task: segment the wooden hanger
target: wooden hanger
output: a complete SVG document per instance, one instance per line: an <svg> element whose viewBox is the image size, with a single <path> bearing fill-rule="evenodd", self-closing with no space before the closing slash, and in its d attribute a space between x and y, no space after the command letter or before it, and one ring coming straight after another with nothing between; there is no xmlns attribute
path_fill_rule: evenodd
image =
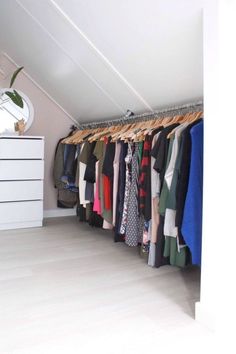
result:
<svg viewBox="0 0 236 354"><path fill-rule="evenodd" d="M145 136L150 133L155 129L156 121L154 120L150 120L143 122L142 127L138 133L137 133L135 137L135 141L141 141L145 140Z"/></svg>
<svg viewBox="0 0 236 354"><path fill-rule="evenodd" d="M138 133L141 128L141 122L138 122L134 124L123 134L122 133L122 137L121 139L127 142L134 139L132 138Z"/></svg>
<svg viewBox="0 0 236 354"><path fill-rule="evenodd" d="M152 131L156 129L156 124L157 124L155 120L151 121L150 122L150 123L143 132L142 135L144 139L146 135L151 134Z"/></svg>
<svg viewBox="0 0 236 354"><path fill-rule="evenodd" d="M95 141L97 139L92 139L95 138L98 134L99 136L100 132L104 129L100 127L101 128L96 128L90 131L90 136L86 139L90 142L94 141L93 140Z"/></svg>
<svg viewBox="0 0 236 354"><path fill-rule="evenodd" d="M112 134L116 132L120 131L121 126L111 126L108 131L107 131L101 135L99 140L100 140L104 141L106 137L109 138L107 137L111 137Z"/></svg>
<svg viewBox="0 0 236 354"><path fill-rule="evenodd" d="M162 121L162 125L165 127L166 127L171 124L172 124L172 121L173 117L169 116L170 117L166 116L168 117L164 117Z"/></svg>
<svg viewBox="0 0 236 354"><path fill-rule="evenodd" d="M100 128L91 135L88 139L89 142L97 141L101 139L99 138L104 134L108 133L108 131L109 127L102 127Z"/></svg>
<svg viewBox="0 0 236 354"><path fill-rule="evenodd" d="M162 125L163 119L164 118L157 118L155 121L154 129L155 128L156 129L162 126L163 124Z"/></svg>
<svg viewBox="0 0 236 354"><path fill-rule="evenodd" d="M184 118L180 120L180 124L187 122L188 122L191 117L192 117L193 113L194 112L190 112L186 114L182 117Z"/></svg>
<svg viewBox="0 0 236 354"><path fill-rule="evenodd" d="M128 124L124 125L119 127L121 127L120 130L118 130L112 134L111 133L111 137L112 141L116 141L116 139L120 133L126 130L128 125Z"/></svg>
<svg viewBox="0 0 236 354"><path fill-rule="evenodd" d="M144 124L143 129L141 129L139 133L135 136L135 139L138 141L142 141L144 140L146 135L151 133L151 132L159 127L164 125L168 120L169 122L169 117L164 117L166 118L158 118L148 121L144 122L147 124Z"/></svg>
<svg viewBox="0 0 236 354"><path fill-rule="evenodd" d="M196 121L202 117L203 116L203 112L201 111L199 112L195 112L195 114L193 114L193 115L189 120L189 121L187 122L192 123Z"/></svg>
<svg viewBox="0 0 236 354"><path fill-rule="evenodd" d="M73 134L68 136L62 140L62 143L69 144L71 143L71 141L76 134L79 134L77 133L81 131L82 130L78 130L78 129L72 133Z"/></svg>
<svg viewBox="0 0 236 354"><path fill-rule="evenodd" d="M77 144L87 140L90 142L95 141L102 140L106 137L111 137L111 141L116 141L119 139L127 141L131 140L136 141L140 141L144 140L146 135L151 133L155 129L161 126L166 127L174 123L181 123L179 124L187 123L191 123L197 120L203 116L203 112L192 112L184 115L178 115L171 117L167 117L155 119L151 119L147 121L143 121L135 123L130 123L123 125L119 125L96 128L90 128L83 130L78 130L74 132L72 136L66 138L61 142L68 144ZM169 134L166 138L170 138L174 134L175 130L174 128Z"/></svg>
<svg viewBox="0 0 236 354"><path fill-rule="evenodd" d="M85 129L87 130L83 130L80 135L75 137L72 142L72 143L77 144L81 143L81 142L85 141L88 136L93 133L93 129Z"/></svg>
<svg viewBox="0 0 236 354"><path fill-rule="evenodd" d="M138 135L141 130L142 132L143 127L145 122L141 121L142 122L137 123L132 131L129 133L128 138L129 138L134 141L135 141L137 137L137 133Z"/></svg>
<svg viewBox="0 0 236 354"><path fill-rule="evenodd" d="M180 118L179 122L181 122L181 125L186 123L190 123L189 124L197 120L202 116L203 112L191 112L193 113L189 113L185 115L182 119ZM167 138L169 139L173 136L175 132L178 127L177 127L171 131L168 135Z"/></svg>
<svg viewBox="0 0 236 354"><path fill-rule="evenodd" d="M167 139L169 139L174 135L176 131L179 127L180 126L185 123L182 123L175 128L167 135ZM180 116L179 121L181 121L182 117L183 116ZM178 122L177 120L176 123Z"/></svg>
<svg viewBox="0 0 236 354"><path fill-rule="evenodd" d="M85 133L85 130L80 130L78 131L69 138L71 139L68 139L69 143L71 144L75 143L74 140L75 142L78 138L79 140L79 138L84 131Z"/></svg>
<svg viewBox="0 0 236 354"><path fill-rule="evenodd" d="M179 116L176 116L173 122L176 123L180 123L183 118L183 116L181 115L177 115ZM172 130L167 136L167 139L169 139L174 135L176 130L177 130L179 126L178 126Z"/></svg>
<svg viewBox="0 0 236 354"><path fill-rule="evenodd" d="M133 132L137 125L137 123L133 123L128 129L121 133L119 137L121 141L122 140L125 141L129 141L129 135Z"/></svg>
<svg viewBox="0 0 236 354"><path fill-rule="evenodd" d="M124 128L114 134L111 135L112 139L112 141L116 141L123 138L121 137L125 135L123 134L130 129L136 124L134 123L132 124L127 124L122 127Z"/></svg>
<svg viewBox="0 0 236 354"><path fill-rule="evenodd" d="M101 128L96 128L90 129L86 131L85 132L85 133L80 136L79 141L80 143L86 141L86 140L90 142L93 141L97 140L96 139L92 139L101 133L104 129L104 128L99 127Z"/></svg>
<svg viewBox="0 0 236 354"><path fill-rule="evenodd" d="M174 116L173 116L170 122L172 124L177 123L179 119L180 116L178 115Z"/></svg>
<svg viewBox="0 0 236 354"><path fill-rule="evenodd" d="M175 122L179 122L180 124L189 123L190 119L192 119L193 115L195 112L193 113L187 113L187 114L183 116L179 116L179 119ZM179 127L177 127L171 131L168 135L167 138L169 139L174 135L176 130Z"/></svg>
<svg viewBox="0 0 236 354"><path fill-rule="evenodd" d="M144 140L146 135L151 133L154 130L161 126L168 127L166 126L173 124L176 120L176 122L183 116L178 115L177 116L171 117L169 117L159 118L155 120L147 121L148 125L149 126L144 125L143 129L137 134L135 138L136 138L140 141Z"/></svg>
<svg viewBox="0 0 236 354"><path fill-rule="evenodd" d="M143 137L144 130L145 132L150 125L151 125L151 121L149 120L147 121L143 121L141 126L138 132L135 134L134 139L137 141L139 141L139 138L142 136Z"/></svg>

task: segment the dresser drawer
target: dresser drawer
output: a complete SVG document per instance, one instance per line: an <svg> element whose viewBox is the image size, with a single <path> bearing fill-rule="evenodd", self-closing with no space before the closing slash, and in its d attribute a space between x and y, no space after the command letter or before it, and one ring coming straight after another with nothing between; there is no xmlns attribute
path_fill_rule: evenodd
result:
<svg viewBox="0 0 236 354"><path fill-rule="evenodd" d="M40 220L42 220L43 216L43 201L30 201L26 202L12 202L0 203L0 227L2 225L1 224L16 223L32 222Z"/></svg>
<svg viewBox="0 0 236 354"><path fill-rule="evenodd" d="M44 161L42 160L0 160L0 180L22 180L39 179L43 179L44 171Z"/></svg>
<svg viewBox="0 0 236 354"><path fill-rule="evenodd" d="M0 181L0 202L11 201L17 201L38 200L42 200L43 198L43 181L32 181L28 180L30 181Z"/></svg>
<svg viewBox="0 0 236 354"><path fill-rule="evenodd" d="M0 159L43 159L44 155L44 140L42 139L23 139L25 138L18 139L10 138L12 139L6 138L1 138L0 141Z"/></svg>

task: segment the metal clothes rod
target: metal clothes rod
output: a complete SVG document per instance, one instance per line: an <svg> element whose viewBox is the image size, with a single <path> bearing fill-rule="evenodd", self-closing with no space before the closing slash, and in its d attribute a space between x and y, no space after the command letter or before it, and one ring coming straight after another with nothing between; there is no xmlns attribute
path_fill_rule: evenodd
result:
<svg viewBox="0 0 236 354"><path fill-rule="evenodd" d="M163 109L152 112L134 115L129 117L123 117L118 119L99 121L101 122L81 123L79 126L79 130L90 129L105 127L116 125L122 125L131 123L135 121L140 121L155 120L155 119L184 114L191 112L203 111L203 101L195 102Z"/></svg>

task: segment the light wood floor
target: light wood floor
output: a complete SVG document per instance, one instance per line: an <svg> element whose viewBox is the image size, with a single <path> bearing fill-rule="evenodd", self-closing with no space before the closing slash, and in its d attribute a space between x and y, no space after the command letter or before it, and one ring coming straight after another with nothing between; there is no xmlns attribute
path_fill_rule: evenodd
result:
<svg viewBox="0 0 236 354"><path fill-rule="evenodd" d="M8 231L0 232L0 353L40 353L44 354L59 353L145 353L156 353L162 339L175 336L189 338L197 333L203 335L208 335L207 331L194 321L194 304L199 298L199 284L200 274L198 268L189 268L182 270L168 266L157 269L149 268L137 254L137 250L122 244L113 243L112 232L94 228L79 222L75 216L66 218L47 219L43 228Z"/></svg>

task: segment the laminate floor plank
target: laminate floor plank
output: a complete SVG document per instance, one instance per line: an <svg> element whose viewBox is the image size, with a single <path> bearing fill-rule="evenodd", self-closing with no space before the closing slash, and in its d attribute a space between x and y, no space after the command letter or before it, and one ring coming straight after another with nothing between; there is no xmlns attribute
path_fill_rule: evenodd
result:
<svg viewBox="0 0 236 354"><path fill-rule="evenodd" d="M105 230L93 228L84 223L80 223L76 217L46 219L42 228L6 231L0 232L0 302L1 306L0 323L0 353L30 354L73 353L141 353L145 350L149 353L155 353L168 336L180 338L185 335L186 340L197 335L210 339L213 334L194 321L194 303L199 300L200 272L195 266L183 269L167 266L157 269L147 266L143 259L139 257L137 249L128 247L121 243L114 243L112 232Z"/></svg>

